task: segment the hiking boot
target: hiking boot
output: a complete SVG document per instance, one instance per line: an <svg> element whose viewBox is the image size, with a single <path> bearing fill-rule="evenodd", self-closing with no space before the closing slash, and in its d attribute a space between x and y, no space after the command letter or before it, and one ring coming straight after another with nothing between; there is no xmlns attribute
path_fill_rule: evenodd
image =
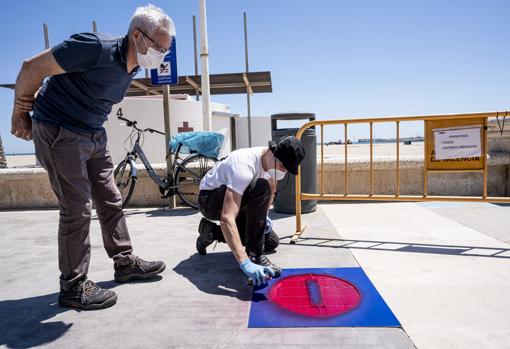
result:
<svg viewBox="0 0 510 349"><path fill-rule="evenodd" d="M258 255L254 253L249 253L249 257L252 262L259 265L271 268L275 274L274 278L275 277L279 277L281 274L282 269L278 266L271 262L267 256L263 254Z"/></svg>
<svg viewBox="0 0 510 349"><path fill-rule="evenodd" d="M204 255L207 253L206 248L216 240L215 237L214 231L217 227L217 224L206 219L202 218L200 222L198 230L199 230L199 236L196 241L196 248L199 254Z"/></svg>
<svg viewBox="0 0 510 349"><path fill-rule="evenodd" d="M112 290L103 289L98 286L91 280L86 280L80 282L68 291L60 290L59 299L59 305L65 307L74 307L85 310L97 310L107 308L114 305L117 300L117 296Z"/></svg>
<svg viewBox="0 0 510 349"><path fill-rule="evenodd" d="M161 261L150 261L152 262L145 261L138 257L135 257L135 261L130 264L122 266L115 264L114 267L115 271L114 276L115 281L119 283L127 282L135 280L147 280L152 278L164 271L166 267L165 263Z"/></svg>

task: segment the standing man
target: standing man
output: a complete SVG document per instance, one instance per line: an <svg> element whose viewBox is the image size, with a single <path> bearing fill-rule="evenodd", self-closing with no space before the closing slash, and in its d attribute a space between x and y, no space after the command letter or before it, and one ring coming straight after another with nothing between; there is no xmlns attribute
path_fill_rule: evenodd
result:
<svg viewBox="0 0 510 349"><path fill-rule="evenodd" d="M276 185L276 181L284 178L287 171L296 176L298 167L306 154L301 143L297 138L290 136L270 145L270 147L258 147L236 150L229 154L227 158L216 163L201 181L198 202L200 212L204 215L199 226L199 236L196 242L197 251L201 254L206 254L206 247L215 241L226 242L240 265L241 270L257 285L265 284L268 278L281 275L281 268L272 263L263 253L264 245L264 231L266 227L267 214L274 197ZM221 220L219 226L209 220Z"/></svg>
<svg viewBox="0 0 510 349"><path fill-rule="evenodd" d="M162 261L148 262L134 255L122 207L121 195L115 184L113 175L114 167L107 143L107 136L103 125L111 111L112 105L121 101L140 67L150 69L158 67L170 48L171 38L175 33L174 21L159 8L150 5L137 8L132 18L127 35L119 37L102 34L83 33L74 35L52 48L24 61L16 83L11 134L28 141L33 137L37 159L47 171L52 188L58 199L60 214L58 233L58 248L60 276L59 305L86 309L102 309L116 304L117 296L113 291L101 288L87 278L90 256L89 229L93 202L100 223L105 250L114 263L114 279L118 282L152 278L166 269ZM33 114L31 118L28 112L33 110Z"/></svg>

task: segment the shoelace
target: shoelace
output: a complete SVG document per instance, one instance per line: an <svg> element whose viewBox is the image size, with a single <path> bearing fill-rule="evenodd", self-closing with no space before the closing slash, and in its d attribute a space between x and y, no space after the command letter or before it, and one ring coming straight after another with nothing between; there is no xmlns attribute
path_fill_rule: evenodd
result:
<svg viewBox="0 0 510 349"><path fill-rule="evenodd" d="M258 257L255 255L250 256L250 260L256 264L258 264L264 266L270 266L271 264L271 263L267 257L263 254Z"/></svg>
<svg viewBox="0 0 510 349"><path fill-rule="evenodd" d="M146 262L140 258L138 257L136 257L135 262L141 270L145 272L146 271L143 265L143 263L148 263Z"/></svg>
<svg viewBox="0 0 510 349"><path fill-rule="evenodd" d="M90 296L97 292L99 288L98 287L93 281L87 280L83 285L83 293L84 293L89 296Z"/></svg>
<svg viewBox="0 0 510 349"><path fill-rule="evenodd" d="M259 259L260 265L262 265L267 266L271 264L268 258L263 254L262 254Z"/></svg>

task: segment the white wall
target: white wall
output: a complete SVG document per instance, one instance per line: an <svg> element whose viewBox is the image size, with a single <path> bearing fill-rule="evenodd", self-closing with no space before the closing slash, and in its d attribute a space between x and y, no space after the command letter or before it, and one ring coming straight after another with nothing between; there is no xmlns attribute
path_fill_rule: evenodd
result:
<svg viewBox="0 0 510 349"><path fill-rule="evenodd" d="M251 117L251 122L252 146L268 146L268 141L271 140L271 121L270 117ZM235 119L236 145L237 149L249 147L248 128L248 117L236 117Z"/></svg>
<svg viewBox="0 0 510 349"><path fill-rule="evenodd" d="M225 136L224 143L218 158L222 159L221 158L229 154L232 150L232 140L231 123L231 119L234 115L227 113L218 112L212 111L212 128L213 130L222 134Z"/></svg>
<svg viewBox="0 0 510 349"><path fill-rule="evenodd" d="M145 96L143 97L128 97L113 107L105 126L114 163L120 162L125 156L127 151L124 149L124 145L131 150L129 139L125 145L125 141L132 129L121 125L125 123L117 119L117 112L121 107L124 118L137 121L140 128L152 128L164 132L163 105L162 96ZM170 99L170 125L171 135L178 134L178 127L182 127L184 122L195 131L202 131L202 107L200 101ZM225 135L225 142L220 156L231 151L230 114L229 106L217 103L211 103L211 109L213 113L212 127L214 131L218 131ZM146 133L142 148L151 163L165 163L166 147L164 135Z"/></svg>

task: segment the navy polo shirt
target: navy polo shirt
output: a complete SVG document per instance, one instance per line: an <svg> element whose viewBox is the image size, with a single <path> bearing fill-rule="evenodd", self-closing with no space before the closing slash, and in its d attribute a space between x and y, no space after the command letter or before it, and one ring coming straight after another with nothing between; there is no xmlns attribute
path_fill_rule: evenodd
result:
<svg viewBox="0 0 510 349"><path fill-rule="evenodd" d="M82 33L74 35L51 49L56 61L66 73L49 77L42 85L34 105L33 118L40 122L53 124L77 132L93 132L105 130L103 125L112 109L112 105L120 102L127 91L135 74L140 70L137 66L131 74L127 72L127 61L128 37L114 37L106 34L86 33Z"/></svg>

